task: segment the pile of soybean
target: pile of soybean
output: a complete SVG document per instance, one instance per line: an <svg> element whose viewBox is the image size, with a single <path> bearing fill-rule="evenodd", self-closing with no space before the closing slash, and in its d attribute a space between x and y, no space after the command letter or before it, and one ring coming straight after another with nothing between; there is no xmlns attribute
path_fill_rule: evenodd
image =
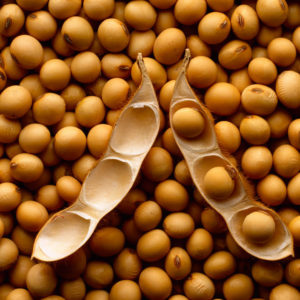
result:
<svg viewBox="0 0 300 300"><path fill-rule="evenodd" d="M273 0L159 0L139 1L89 0L3 0L0 12L0 115L0 300L28 300L32 299L57 300L138 300L142 299L199 300L223 299L232 300L269 299L274 300L299 300L300 274L300 153L300 5L299 1ZM214 115L216 132L220 145L249 180L249 187L260 201L276 210L290 229L295 242L295 257L276 262L258 260L243 251L231 237L221 216L206 204L194 187L185 162L174 140L168 119L169 104L185 47L190 48L192 56L187 72L188 80L198 96ZM145 159L137 182L119 206L102 220L89 242L72 256L51 264L30 260L35 236L50 216L76 200L85 176L103 154L118 116L141 81L141 74L135 61L138 51L143 54L146 67L157 94L161 108L161 125L159 137ZM179 128L189 125L188 114L177 120ZM252 219L253 224L259 224L259 220Z"/></svg>

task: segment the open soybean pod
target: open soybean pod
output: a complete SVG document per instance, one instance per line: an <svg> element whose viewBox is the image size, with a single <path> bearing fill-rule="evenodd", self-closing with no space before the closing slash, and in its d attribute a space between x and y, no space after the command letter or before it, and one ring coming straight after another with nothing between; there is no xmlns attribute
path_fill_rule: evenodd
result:
<svg viewBox="0 0 300 300"><path fill-rule="evenodd" d="M70 255L86 243L94 231L99 221L114 208L118 205L134 184L142 163L145 157L156 139L160 125L159 108L156 95L142 59L142 55L139 53L137 61L142 74L142 81L138 89L127 106L123 110L114 128L106 151L102 158L87 176L83 183L79 197L71 206L59 212L52 216L40 231L35 240L32 257L36 258L43 261L54 261L62 259Z"/></svg>
<svg viewBox="0 0 300 300"><path fill-rule="evenodd" d="M261 259L274 261L279 260L293 254L293 241L290 233L285 224L275 212L254 200L247 190L247 182L237 169L222 152L219 146L214 129L214 124L212 116L208 110L197 98L187 81L186 72L191 52L187 48L181 70L176 81L174 92L170 108L170 122L174 137L186 161L195 185L205 200L210 205L223 216L234 239L242 248L250 254Z"/></svg>

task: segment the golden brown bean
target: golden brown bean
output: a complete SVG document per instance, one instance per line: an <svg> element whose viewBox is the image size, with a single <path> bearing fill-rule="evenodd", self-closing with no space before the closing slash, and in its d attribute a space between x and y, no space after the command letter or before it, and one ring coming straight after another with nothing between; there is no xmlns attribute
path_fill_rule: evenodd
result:
<svg viewBox="0 0 300 300"><path fill-rule="evenodd" d="M15 36L21 29L22 28L25 21L25 18L23 10L16 4L14 3L10 3L12 4L7 4L2 7L0 13L0 31L1 35L9 37Z"/></svg>
<svg viewBox="0 0 300 300"><path fill-rule="evenodd" d="M81 83L89 83L93 82L100 76L101 70L101 65L100 60L97 55L90 51L86 51L78 54L72 59L71 66L71 72L74 79Z"/></svg>
<svg viewBox="0 0 300 300"><path fill-rule="evenodd" d="M197 1L189 0L178 0L175 5L174 8L174 14L177 21L182 24L187 25L191 25L196 23L204 16L206 12L207 6L206 2L203 0L195 0Z"/></svg>
<svg viewBox="0 0 300 300"><path fill-rule="evenodd" d="M97 289L101 289L104 288L112 283L114 274L111 265L107 263L98 260L96 261L92 261L88 262L87 266L84 273L84 279L87 284L93 288Z"/></svg>
<svg viewBox="0 0 300 300"><path fill-rule="evenodd" d="M267 25L272 27L276 27L284 23L288 15L288 5L286 1L284 0L276 1L278 0L258 0L256 4L256 10L259 17L261 21Z"/></svg>
<svg viewBox="0 0 300 300"><path fill-rule="evenodd" d="M219 12L212 12L210 13L205 15L200 21L198 27L198 33L201 40L208 44L218 44L222 42L228 37L230 30L231 26L229 18L224 14Z"/></svg>
<svg viewBox="0 0 300 300"><path fill-rule="evenodd" d="M63 24L61 28L61 33L64 39L67 43L70 48L77 51L82 51L86 50L91 46L94 39L94 32L92 27L89 22L85 19L78 16L74 16L67 19Z"/></svg>
<svg viewBox="0 0 300 300"><path fill-rule="evenodd" d="M35 38L40 41L47 41L53 38L56 33L57 29L57 24L55 19L51 14L46 11L34 11L36 12L32 13L27 16L25 26L28 33Z"/></svg>
<svg viewBox="0 0 300 300"><path fill-rule="evenodd" d="M173 10L169 9L170 10L159 10L158 12L156 21L154 26L154 30L156 34L160 34L163 30L170 28L177 27L178 24L173 13Z"/></svg>
<svg viewBox="0 0 300 300"><path fill-rule="evenodd" d="M65 111L65 102L63 98L57 94L53 93L46 93L33 104L33 115L35 120L40 123L44 125L53 125L59 122L63 118Z"/></svg>
<svg viewBox="0 0 300 300"><path fill-rule="evenodd" d="M186 45L186 39L184 33L180 29L176 28L168 28L161 32L157 37L154 43L153 48L153 53L156 60L163 64L170 65L178 62L182 55Z"/></svg>
<svg viewBox="0 0 300 300"><path fill-rule="evenodd" d="M187 69L187 76L189 83L193 86L197 88L206 88L210 86L217 81L217 67L213 60L208 57L204 56L197 56L193 58L192 58Z"/></svg>
<svg viewBox="0 0 300 300"><path fill-rule="evenodd" d="M282 67L286 67L290 65L295 61L297 52L296 53L296 49L294 45L291 41L286 38L282 37L280 37L273 39L268 45L267 49L268 57L278 66Z"/></svg>
<svg viewBox="0 0 300 300"><path fill-rule="evenodd" d="M19 252L17 247L15 243L10 239L6 238L1 238L0 241L0 270L3 271L4 271L10 268L17 260Z"/></svg>
<svg viewBox="0 0 300 300"><path fill-rule="evenodd" d="M259 29L259 20L255 10L250 6L246 5L240 5L235 8L231 17L231 23L232 29L237 38L244 40L250 40L254 38L255 38L258 33Z"/></svg>
<svg viewBox="0 0 300 300"><path fill-rule="evenodd" d="M25 115L29 110L32 104L32 98L30 92L25 88L21 86L17 85L12 85L3 90L0 96L0 113L4 115L6 117L12 119L16 119L21 117Z"/></svg>
<svg viewBox="0 0 300 300"><path fill-rule="evenodd" d="M129 57L124 54L118 54L110 53L105 55L104 55L101 61L101 66L103 73L104 76L108 78L113 78L117 77L122 78L128 78L130 75L132 64L132 62Z"/></svg>
<svg viewBox="0 0 300 300"><path fill-rule="evenodd" d="M17 209L16 215L18 223L20 224L22 228L28 231L33 232L38 232L47 220L48 219L48 215L47 211L45 207L39 203L35 201L25 201L20 204Z"/></svg>
<svg viewBox="0 0 300 300"><path fill-rule="evenodd" d="M130 33L130 38L129 43L127 48L127 52L130 58L134 60L136 59L139 52L142 53L143 57L146 57L151 55L152 53L153 47L156 37L155 33L151 30L145 31L139 31L135 30Z"/></svg>
<svg viewBox="0 0 300 300"><path fill-rule="evenodd" d="M84 12L90 19L100 21L98 20L103 20L107 18L113 14L115 7L115 1L111 0L103 0L99 1L95 0L84 0L83 3L83 8Z"/></svg>
<svg viewBox="0 0 300 300"><path fill-rule="evenodd" d="M225 116L231 115L236 112L240 104L240 93L238 89L232 84L224 82L220 82L214 84L206 91L204 99L205 103L210 110L214 113L218 115Z"/></svg>
<svg viewBox="0 0 300 300"><path fill-rule="evenodd" d="M126 6L125 9L124 14L126 22L135 29L138 30L145 31L151 29L155 23L157 17L157 13L153 7L149 2L145 1L138 0L138 1L129 2Z"/></svg>
<svg viewBox="0 0 300 300"><path fill-rule="evenodd" d="M65 160L75 160L79 158L84 152L86 147L86 137L82 130L72 126L68 126L63 128L59 130L55 136L54 141L54 147L57 155Z"/></svg>
<svg viewBox="0 0 300 300"><path fill-rule="evenodd" d="M269 149L263 146L254 146L250 147L244 152L242 157L241 164L243 171L249 178L258 179L265 177L269 172L272 166L272 155Z"/></svg>
<svg viewBox="0 0 300 300"><path fill-rule="evenodd" d="M166 272L160 268L156 267L146 267L141 273L139 279L139 285L144 295L148 298L152 300L159 299L166 299L171 294L172 288L172 282Z"/></svg>

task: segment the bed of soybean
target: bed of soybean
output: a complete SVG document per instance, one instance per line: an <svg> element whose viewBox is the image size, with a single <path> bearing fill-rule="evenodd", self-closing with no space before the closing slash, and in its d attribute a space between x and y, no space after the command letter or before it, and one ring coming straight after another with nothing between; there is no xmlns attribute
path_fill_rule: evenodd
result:
<svg viewBox="0 0 300 300"><path fill-rule="evenodd" d="M0 300L139 300L143 299L158 300L252 300L300 300L300 210L300 2L295 0L141 0L134 1L110 0L3 0L0 5L0 292ZM294 240L295 256L279 261L264 261L251 256L238 246L230 234L222 217L206 203L193 184L187 165L175 142L168 118L169 108L176 79L181 66L185 48L189 48L192 56L187 71L187 79L199 98L213 114L216 134L221 149L249 180L249 189L257 200L277 211L291 232ZM52 264L30 259L35 236L53 213L67 207L76 200L85 177L105 151L116 120L142 80L141 73L135 60L139 51L143 55L146 68L155 89L161 110L159 135L144 161L136 183L117 208L103 219L86 245L67 258ZM253 211L243 220L242 231L248 239L258 244L267 242L274 234L274 221L269 215ZM199 138L205 130L205 120L199 111L192 109L179 109L173 119L176 132L186 139ZM234 193L234 182L225 168L215 167L205 174L204 179L206 192L220 201Z"/></svg>

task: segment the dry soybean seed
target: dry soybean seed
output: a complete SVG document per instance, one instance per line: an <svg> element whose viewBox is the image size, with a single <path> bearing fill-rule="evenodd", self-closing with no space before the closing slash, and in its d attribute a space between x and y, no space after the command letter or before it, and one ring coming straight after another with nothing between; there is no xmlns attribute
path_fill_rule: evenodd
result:
<svg viewBox="0 0 300 300"><path fill-rule="evenodd" d="M286 67L290 65L295 61L296 57L296 49L294 45L290 40L286 38L280 37L281 38L276 38L271 41L268 45L267 50L268 56L277 66L282 67Z"/></svg>
<svg viewBox="0 0 300 300"><path fill-rule="evenodd" d="M191 56L193 57L200 56L205 56L210 57L211 55L211 50L209 46L200 39L198 35L192 34L187 37L187 48L189 48L191 52Z"/></svg>
<svg viewBox="0 0 300 300"><path fill-rule="evenodd" d="M205 15L200 21L198 27L198 34L201 40L208 44L219 44L225 40L228 36L230 32L231 26L229 18L224 14L219 12L212 12L210 13Z"/></svg>
<svg viewBox="0 0 300 300"><path fill-rule="evenodd" d="M9 212L13 210L20 204L21 200L21 195L20 188L16 185L14 183L8 182L2 182L4 183L0 183L0 212Z"/></svg>
<svg viewBox="0 0 300 300"><path fill-rule="evenodd" d="M250 299L253 297L254 291L254 285L250 277L244 274L243 274L238 273L233 275L226 280L223 285L223 294L225 298L225 299L232 300L237 300L242 298L246 299Z"/></svg>
<svg viewBox="0 0 300 300"><path fill-rule="evenodd" d="M156 186L154 194L155 195L155 199L159 205L168 211L174 212L176 211L180 211L184 209L185 209L188 204L189 198L187 191L184 186L174 180L171 179L163 181Z"/></svg>
<svg viewBox="0 0 300 300"><path fill-rule="evenodd" d="M288 144L284 145L282 145L277 148L276 149L273 154L273 166L277 174L285 178L290 178L297 174L300 168L300 155L297 149L292 146Z"/></svg>
<svg viewBox="0 0 300 300"><path fill-rule="evenodd" d="M135 250L130 248L124 248L118 255L115 259L113 265L114 271L119 278L124 279L133 280L137 278L140 273L142 269L142 263Z"/></svg>
<svg viewBox="0 0 300 300"><path fill-rule="evenodd" d="M110 52L119 52L125 49L129 43L130 35L129 31L127 27L124 23L117 19L111 18L105 20L99 25L97 33L98 38L101 44L104 48Z"/></svg>
<svg viewBox="0 0 300 300"><path fill-rule="evenodd" d="M272 159L272 154L268 148L263 146L253 146L251 147L250 147L244 152L242 156L241 163L242 168L245 175L252 179L260 179L264 177L268 174L271 169L273 160Z"/></svg>
<svg viewBox="0 0 300 300"><path fill-rule="evenodd" d="M236 70L245 67L251 59L252 57L252 52L251 48L248 43L238 40L234 40L225 44L220 50L218 56L219 63L226 69L232 70Z"/></svg>
<svg viewBox="0 0 300 300"><path fill-rule="evenodd" d="M26 153L20 153L12 158L10 165L11 175L12 175L14 179L27 183L36 181L40 178L44 170L44 167L42 162L38 156L32 154Z"/></svg>
<svg viewBox="0 0 300 300"><path fill-rule="evenodd" d="M103 121L105 114L105 108L100 98L95 96L88 96L79 101L78 103L75 110L75 116L78 123L82 126L86 127L91 128L99 123Z"/></svg>
<svg viewBox="0 0 300 300"><path fill-rule="evenodd" d="M5 299L10 300L33 300L32 296L30 294L26 289L20 288L16 288L9 293Z"/></svg>
<svg viewBox="0 0 300 300"><path fill-rule="evenodd" d="M235 8L231 17L231 23L232 29L234 33L239 39L246 40L250 40L256 37L258 33L259 29L259 20L256 12L251 6L247 5L240 5Z"/></svg>
<svg viewBox="0 0 300 300"><path fill-rule="evenodd" d="M135 30L130 33L130 37L129 42L127 49L127 52L130 58L134 60L136 59L139 52L143 54L141 55L144 57L150 56L152 54L154 42L155 42L156 36L153 30L143 31L139 31Z"/></svg>
<svg viewBox="0 0 300 300"><path fill-rule="evenodd" d="M224 200L228 198L233 192L235 187L235 176L237 175L235 169L232 173L230 166L226 167L214 167L209 170L205 175L203 181L203 185L204 189L208 196L214 199L219 200Z"/></svg>
<svg viewBox="0 0 300 300"><path fill-rule="evenodd" d="M288 14L288 5L285 0L279 0L281 1L273 0L258 0L256 4L256 11L261 21L267 25L272 27L276 27L284 23L287 18Z"/></svg>
<svg viewBox="0 0 300 300"><path fill-rule="evenodd" d="M25 20L24 12L23 11L17 4L13 3L10 3L3 6L2 7L0 13L0 31L1 35L8 37L10 37L14 36L20 31L24 24Z"/></svg>
<svg viewBox="0 0 300 300"><path fill-rule="evenodd" d="M17 85L11 85L3 90L0 96L0 113L6 117L12 119L17 119L23 116L28 112L31 107L32 103L32 97L29 91L25 87Z"/></svg>
<svg viewBox="0 0 300 300"><path fill-rule="evenodd" d="M283 138L286 134L288 132L289 124L291 123L292 119L292 118L289 112L281 108L277 108L273 113L266 118L269 124L271 131L271 137L274 138ZM291 139L290 142L292 144Z"/></svg>
<svg viewBox="0 0 300 300"><path fill-rule="evenodd" d="M253 83L248 73L248 69L246 68L245 68L235 71L232 72L229 77L229 83L233 84L242 94L243 90ZM227 80L224 81L227 82Z"/></svg>
<svg viewBox="0 0 300 300"><path fill-rule="evenodd" d="M35 201L25 201L20 204L17 209L16 216L18 222L22 228L28 231L33 232L38 232L47 220L48 218L48 213L45 207L41 204Z"/></svg>
<svg viewBox="0 0 300 300"><path fill-rule="evenodd" d="M79 85L72 83L71 83L62 91L60 95L62 96L65 101L66 105L66 110L69 111L73 111L75 108L78 102L83 99L86 95L86 93L84 89Z"/></svg>
<svg viewBox="0 0 300 300"><path fill-rule="evenodd" d="M77 198L79 195L81 189L81 185L79 181L73 177L71 176L62 176L56 183L56 187L58 195L65 201L69 203L73 203Z"/></svg>
<svg viewBox="0 0 300 300"><path fill-rule="evenodd" d="M244 118L241 122L240 127L240 133L244 140L253 145L259 145L264 144L269 140L271 133L270 127L267 121L261 117L256 115L249 115Z"/></svg>
<svg viewBox="0 0 300 300"><path fill-rule="evenodd" d="M183 248L177 247L173 247L168 254L165 260L165 269L168 274L172 279L177 280L181 280L185 278L188 274L190 274L192 267L192 263L191 259L188 254Z"/></svg>
<svg viewBox="0 0 300 300"><path fill-rule="evenodd" d="M170 278L164 270L160 268L156 267L146 267L141 273L139 279L139 285L143 293L147 298L151 300L162 299L167 299L171 293L172 289L172 282Z"/></svg>
<svg viewBox="0 0 300 300"><path fill-rule="evenodd" d="M124 12L124 16L127 23L132 27L137 30L145 31L151 29L155 23L157 16L157 14L154 8L150 3L146 1L142 1L138 0L138 1L129 2L126 6Z"/></svg>
<svg viewBox="0 0 300 300"><path fill-rule="evenodd" d="M138 206L134 213L134 221L137 227L140 231L148 231L153 229L157 227L157 226L160 222L162 217L162 211L160 207L156 202L152 201L146 201Z"/></svg>
<svg viewBox="0 0 300 300"><path fill-rule="evenodd" d="M139 239L137 245L137 253L142 260L148 262L154 262L159 260L166 256L170 249L171 243L169 238L167 234L162 230L158 229L154 229L142 235Z"/></svg>
<svg viewBox="0 0 300 300"><path fill-rule="evenodd" d="M89 246L90 245L92 251L96 254L102 257L109 257L117 254L124 248L125 238L125 237L122 231L116 228L110 227L105 227L100 229L95 232L90 240Z"/></svg>
<svg viewBox="0 0 300 300"><path fill-rule="evenodd" d="M55 36L57 29L57 24L55 19L49 12L45 11L34 11L36 12L30 14L27 16L25 26L28 33L35 38L40 41L47 41L51 39Z"/></svg>
<svg viewBox="0 0 300 300"><path fill-rule="evenodd" d="M254 243L257 243L262 244L268 242L274 236L275 230L275 223L273 219L268 213L256 211L251 213L246 216L243 222L242 226L242 230L246 238L250 241Z"/></svg>
<svg viewBox="0 0 300 300"><path fill-rule="evenodd" d="M300 149L300 119L295 119L289 124L288 131L288 135L289 141L291 145L298 149Z"/></svg>
<svg viewBox="0 0 300 300"><path fill-rule="evenodd" d="M114 275L113 270L110 264L98 260L96 261L89 261L86 268L83 276L86 283L91 287L95 289L100 289L104 288L112 283Z"/></svg>
<svg viewBox="0 0 300 300"><path fill-rule="evenodd" d="M174 176L176 180L180 183L184 185L190 186L194 184L193 183L187 164L185 160L181 160L183 161L178 162L174 170Z"/></svg>
<svg viewBox="0 0 300 300"><path fill-rule="evenodd" d="M210 110L212 112L218 115L223 116L227 116L231 115L237 111L240 104L240 93L238 89L233 85L229 83L225 82L220 82L214 84L206 91L204 99L205 103Z"/></svg>
<svg viewBox="0 0 300 300"><path fill-rule="evenodd" d="M79 278L73 280L67 281L63 281L60 286L60 294L66 299L73 299L76 297L80 298L78 299L83 299L86 293L86 287L84 282L82 278L81 277L77 277Z"/></svg>
<svg viewBox="0 0 300 300"><path fill-rule="evenodd" d="M65 112L65 102L63 98L57 94L55 93L46 93L40 98L35 102L34 102L32 110L34 119L39 123L43 124L44 125L53 125L57 123L63 119Z"/></svg>
<svg viewBox="0 0 300 300"><path fill-rule="evenodd" d="M19 252L17 247L15 243L10 239L6 238L1 238L0 241L0 270L3 271L8 270L17 260Z"/></svg>
<svg viewBox="0 0 300 300"><path fill-rule="evenodd" d="M285 277L289 284L299 287L300 285L300 267L299 269L300 263L300 259L293 259L293 260L289 262L286 266L285 271Z"/></svg>
<svg viewBox="0 0 300 300"><path fill-rule="evenodd" d="M205 121L203 117L200 112L192 108L182 108L176 111L173 116L173 125L176 132L180 135L186 138L194 138L200 135L204 131L205 125Z"/></svg>
<svg viewBox="0 0 300 300"><path fill-rule="evenodd" d="M114 0L99 0L101 1L95 0L84 0L83 3L83 8L84 12L90 19L100 21L98 20L103 20L107 18L113 14L115 9L116 9L117 5Z"/></svg>
<svg viewBox="0 0 300 300"><path fill-rule="evenodd" d="M300 236L299 232L300 228L300 216L298 215L292 219L288 225L288 227L293 237L295 245L298 246L300 245Z"/></svg>
<svg viewBox="0 0 300 300"><path fill-rule="evenodd" d="M180 60L186 46L186 38L184 32L177 28L168 28L163 31L159 34L155 40L153 47L153 53L156 60L161 63L167 65L171 65L176 63Z"/></svg>
<svg viewBox="0 0 300 300"><path fill-rule="evenodd" d="M112 132L112 126L107 124L98 124L91 128L88 134L87 139L87 145L90 152L95 158L99 158L102 156L106 149Z"/></svg>
<svg viewBox="0 0 300 300"><path fill-rule="evenodd" d="M234 3L234 0L221 0L217 1L213 0L207 0L207 3L210 8L216 11L224 12L229 10L233 7Z"/></svg>
<svg viewBox="0 0 300 300"><path fill-rule="evenodd" d="M105 83L102 90L102 99L104 104L111 109L115 110L123 107L127 101L130 93L130 88L128 82L121 78L112 78Z"/></svg>
<svg viewBox="0 0 300 300"><path fill-rule="evenodd" d="M250 78L251 78L255 83L268 85L274 82L277 77L277 69L275 65L270 59L263 57L258 57L251 60L248 66L248 70Z"/></svg>
<svg viewBox="0 0 300 300"><path fill-rule="evenodd" d="M51 137L50 132L47 127L41 124L36 123L32 123L24 127L23 128L20 133L19 138L19 143L22 149L27 152L30 153L34 154L42 152L47 147L51 140Z"/></svg>
<svg viewBox="0 0 300 300"><path fill-rule="evenodd" d="M75 79L76 80L81 83L89 83L93 82L100 76L101 70L101 65L100 60L97 55L90 51L86 51L78 54L72 59L71 66L71 71L72 75Z"/></svg>
<svg viewBox="0 0 300 300"><path fill-rule="evenodd" d="M177 239L183 239L188 237L191 235L195 228L195 224L193 219L189 214L182 212L176 212L170 214L166 216L163 222L163 228L166 233L172 238Z"/></svg>
<svg viewBox="0 0 300 300"><path fill-rule="evenodd" d="M65 160L75 160L79 158L84 152L86 147L86 139L85 135L82 130L72 126L68 126L63 128L59 130L55 136L54 145L55 150L58 156Z"/></svg>
<svg viewBox="0 0 300 300"><path fill-rule="evenodd" d="M178 24L173 13L173 10L169 9L167 10L162 10L158 11L157 18L154 26L154 30L156 34L159 34L164 30L168 28L173 28L178 26Z"/></svg>
<svg viewBox="0 0 300 300"><path fill-rule="evenodd" d="M205 261L203 267L204 273L209 277L214 280L219 280L224 279L228 277L234 273L236 268L236 262L233 255L229 252L225 251L218 251L209 256Z"/></svg>
<svg viewBox="0 0 300 300"><path fill-rule="evenodd" d="M86 300L109 300L109 293L107 291L103 290L92 290L88 292L87 293L85 299ZM51 300L50 298L49 300ZM63 300L62 298L61 300Z"/></svg>
<svg viewBox="0 0 300 300"><path fill-rule="evenodd" d="M26 284L28 289L33 296L38 297L45 297L51 295L55 289L57 284L57 279L54 270L49 264L43 263L38 263L31 268L27 274L26 280Z"/></svg>
<svg viewBox="0 0 300 300"><path fill-rule="evenodd" d="M178 0L175 5L174 8L174 15L177 21L182 24L185 25L192 25L196 23L204 16L206 12L207 6L206 2L203 0Z"/></svg>
<svg viewBox="0 0 300 300"><path fill-rule="evenodd" d="M261 27L256 39L259 45L263 47L267 47L268 45L272 40L281 36L283 31L281 26L275 27L270 27L263 25L261 25Z"/></svg>
<svg viewBox="0 0 300 300"><path fill-rule="evenodd" d="M36 196L36 201L43 205L48 211L56 211L60 209L61 209L64 204L64 202L59 196L55 185L47 184L38 189Z"/></svg>
<svg viewBox="0 0 300 300"><path fill-rule="evenodd" d="M283 71L278 77L276 81L276 92L279 100L285 107L293 109L296 108L300 107L300 100L299 102L300 92L299 88L300 82L300 74L294 71L289 70L287 71Z"/></svg>
<svg viewBox="0 0 300 300"><path fill-rule="evenodd" d="M300 299L300 294L298 290L294 287L290 285L284 283L279 285L278 285L271 290L270 295L270 300L278 300L289 299L293 299L297 300Z"/></svg>
<svg viewBox="0 0 300 300"><path fill-rule="evenodd" d="M216 136L217 136L218 142L222 150L226 152L231 154L238 150L239 147L241 143L241 138L239 130L234 124L228 121L219 121L214 125Z"/></svg>
<svg viewBox="0 0 300 300"><path fill-rule="evenodd" d="M287 188L283 180L278 176L273 174L269 174L261 180L258 183L256 187L257 191L257 193L262 202L270 206L276 206L282 204L286 198L287 194Z"/></svg>
<svg viewBox="0 0 300 300"><path fill-rule="evenodd" d="M184 292L188 299L195 300L212 300L215 293L215 287L213 282L205 275L201 273L195 272L194 272L186 279L183 286Z"/></svg>
<svg viewBox="0 0 300 300"><path fill-rule="evenodd" d="M209 232L212 233L216 233L214 234L225 232L227 229L227 227L225 222L221 215L218 213L213 209L209 207L208 207L204 209L201 214L201 222L204 228L205 229Z"/></svg>
<svg viewBox="0 0 300 300"><path fill-rule="evenodd" d="M197 56L193 58L192 58L187 69L187 76L189 83L193 86L197 88L206 88L210 86L214 83L215 83L217 79L217 75L218 71L217 66L213 60L208 57L204 56Z"/></svg>
<svg viewBox="0 0 300 300"><path fill-rule="evenodd" d="M142 171L146 178L152 181L157 182L163 181L169 177L173 171L173 161L171 156L168 151L160 147L152 147L146 157L142 165Z"/></svg>
<svg viewBox="0 0 300 300"><path fill-rule="evenodd" d="M47 88L53 91L57 91L62 90L67 86L70 80L71 76L71 71L67 64L62 60L60 59L51 59L43 64L40 70L40 79L43 85Z"/></svg>
<svg viewBox="0 0 300 300"><path fill-rule="evenodd" d="M10 45L10 51L12 56L22 68L27 69L34 69L40 65L41 65L43 58L43 48L39 41L35 38L29 35L19 35L13 39Z"/></svg>
<svg viewBox="0 0 300 300"><path fill-rule="evenodd" d="M128 299L137 300L141 300L142 296L141 291L139 285L135 282L131 280L121 280L114 284L110 290L109 299L114 300L124 300Z"/></svg>
<svg viewBox="0 0 300 300"><path fill-rule="evenodd" d="M283 269L281 263L268 261L258 260L252 266L251 272L252 274L253 279L260 285L266 287L272 287L281 283L283 278Z"/></svg>
<svg viewBox="0 0 300 300"><path fill-rule="evenodd" d="M77 16L73 16L67 19L66 19L61 28L61 33L64 39L70 48L77 51L83 51L88 49L92 45L94 38L94 33L93 29L91 25L87 20L82 17Z"/></svg>

